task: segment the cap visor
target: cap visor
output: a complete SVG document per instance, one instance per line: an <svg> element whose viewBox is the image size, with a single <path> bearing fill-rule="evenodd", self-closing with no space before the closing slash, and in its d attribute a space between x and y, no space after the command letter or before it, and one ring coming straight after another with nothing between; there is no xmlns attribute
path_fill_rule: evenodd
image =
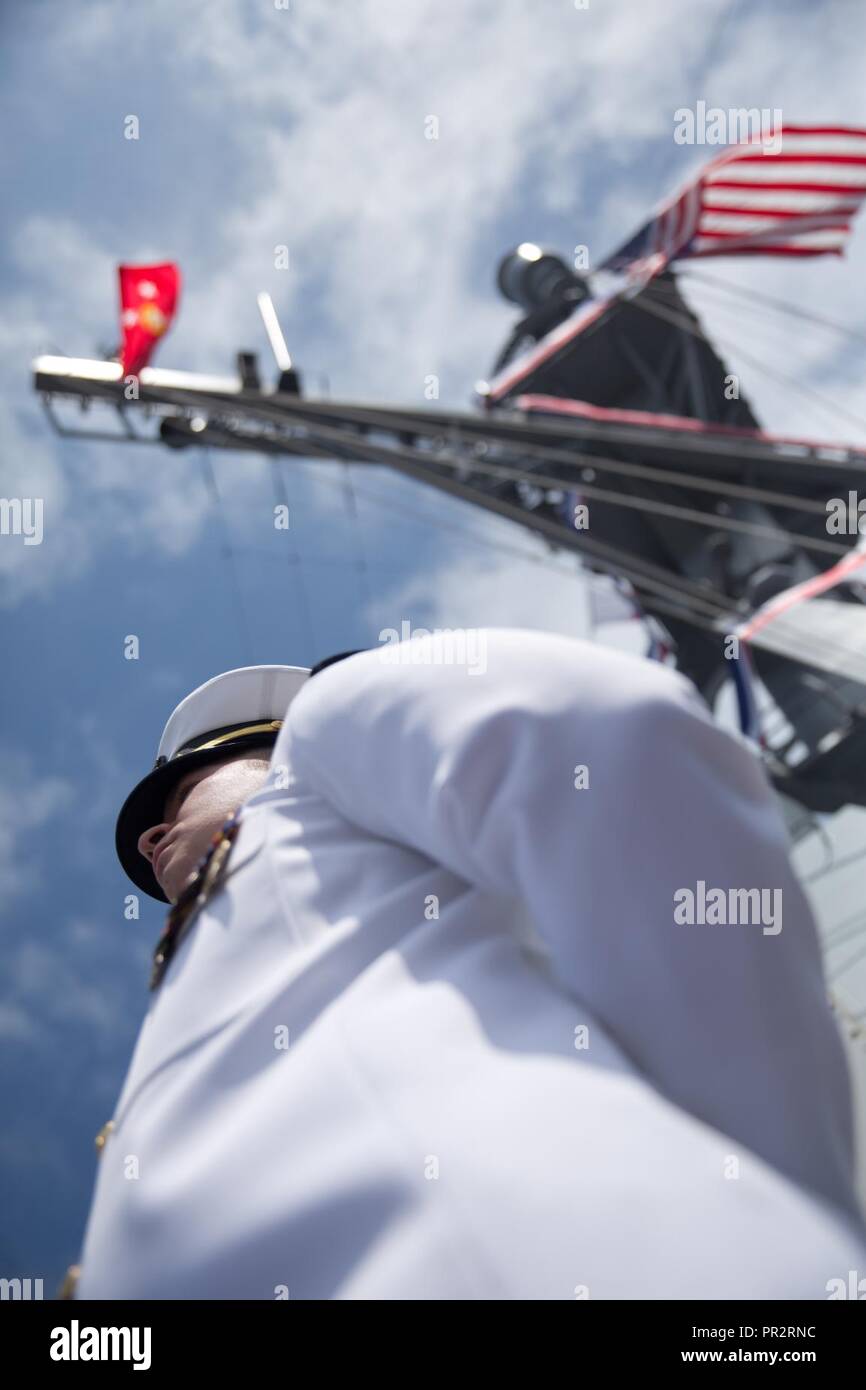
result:
<svg viewBox="0 0 866 1390"><path fill-rule="evenodd" d="M125 801L118 815L115 837L116 849L121 864L128 877L140 890L159 901L166 903L170 901L159 884L150 863L139 851L138 843L143 833L163 821L166 800L174 784L194 768L207 764L221 761L226 753L235 751L234 746L226 746L217 752L213 749L205 749L185 754L152 771L137 784Z"/></svg>

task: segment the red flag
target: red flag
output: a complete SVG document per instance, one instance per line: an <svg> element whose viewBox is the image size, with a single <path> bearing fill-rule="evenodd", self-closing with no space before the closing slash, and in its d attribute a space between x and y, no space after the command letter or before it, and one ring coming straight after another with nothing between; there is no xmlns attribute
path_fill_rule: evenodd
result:
<svg viewBox="0 0 866 1390"><path fill-rule="evenodd" d="M121 359L123 375L137 375L148 362L156 344L169 328L175 312L180 288L180 271L175 263L149 266L119 265L122 336L122 350Z"/></svg>

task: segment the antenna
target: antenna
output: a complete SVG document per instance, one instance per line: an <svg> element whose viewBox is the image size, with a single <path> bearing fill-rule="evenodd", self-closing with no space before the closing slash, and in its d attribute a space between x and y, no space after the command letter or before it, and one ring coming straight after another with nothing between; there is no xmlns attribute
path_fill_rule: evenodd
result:
<svg viewBox="0 0 866 1390"><path fill-rule="evenodd" d="M257 303L273 355L280 373L277 388L278 392L300 395L300 383L298 375L292 365L292 360L288 350L270 294L266 292L260 292L257 296Z"/></svg>

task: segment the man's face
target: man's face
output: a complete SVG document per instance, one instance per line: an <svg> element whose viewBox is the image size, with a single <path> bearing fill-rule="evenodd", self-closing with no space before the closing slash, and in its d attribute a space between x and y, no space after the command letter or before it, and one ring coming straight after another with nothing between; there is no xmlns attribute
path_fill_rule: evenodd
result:
<svg viewBox="0 0 866 1390"><path fill-rule="evenodd" d="M138 842L138 850L152 865L156 879L169 901L174 903L225 820L265 782L268 768L267 756L257 751L227 758L195 768L175 784L166 801L161 822L143 833Z"/></svg>

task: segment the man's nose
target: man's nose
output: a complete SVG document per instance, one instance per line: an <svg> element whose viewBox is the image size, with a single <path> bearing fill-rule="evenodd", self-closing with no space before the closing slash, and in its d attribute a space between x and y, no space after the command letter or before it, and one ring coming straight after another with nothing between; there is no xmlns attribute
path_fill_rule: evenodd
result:
<svg viewBox="0 0 866 1390"><path fill-rule="evenodd" d="M169 824L164 822L154 826L142 833L138 840L137 845L139 852L148 862L152 862L153 856L159 843L169 829Z"/></svg>

